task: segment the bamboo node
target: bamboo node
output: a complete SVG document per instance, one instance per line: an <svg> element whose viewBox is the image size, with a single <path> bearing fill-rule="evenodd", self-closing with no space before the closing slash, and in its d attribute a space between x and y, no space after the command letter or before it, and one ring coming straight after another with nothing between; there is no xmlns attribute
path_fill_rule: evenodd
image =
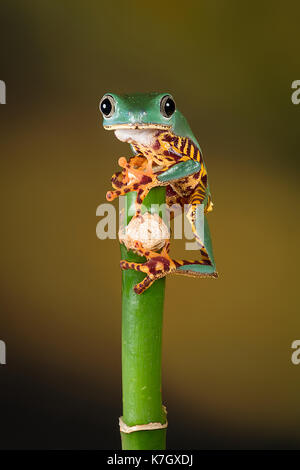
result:
<svg viewBox="0 0 300 470"><path fill-rule="evenodd" d="M153 430L164 429L168 427L168 422L166 419L166 422L162 424L163 423L157 422L151 423L138 425L130 426L126 425L123 420L121 416L119 419L120 432L122 432L128 434L139 431L146 431ZM164 409L165 414L167 414L167 411L165 406L163 406L163 411Z"/></svg>

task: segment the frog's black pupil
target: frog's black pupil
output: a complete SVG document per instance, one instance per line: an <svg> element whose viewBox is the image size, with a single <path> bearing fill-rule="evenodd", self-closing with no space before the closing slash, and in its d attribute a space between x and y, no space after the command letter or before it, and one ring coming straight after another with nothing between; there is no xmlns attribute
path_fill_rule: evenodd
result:
<svg viewBox="0 0 300 470"><path fill-rule="evenodd" d="M174 101L170 98L168 98L165 102L165 112L168 117L172 115L174 113L175 109L175 105Z"/></svg>
<svg viewBox="0 0 300 470"><path fill-rule="evenodd" d="M101 110L104 115L107 116L111 113L112 109L112 105L109 99L107 98L103 100L101 104Z"/></svg>

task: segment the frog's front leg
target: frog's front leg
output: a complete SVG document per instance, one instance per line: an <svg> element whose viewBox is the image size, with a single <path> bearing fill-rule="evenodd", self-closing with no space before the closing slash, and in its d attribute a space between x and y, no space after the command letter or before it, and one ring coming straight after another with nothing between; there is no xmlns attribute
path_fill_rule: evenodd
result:
<svg viewBox="0 0 300 470"><path fill-rule="evenodd" d="M158 181L162 183L168 183L174 181L179 180L188 176L195 174L201 170L201 163L195 160L187 159L187 157L183 157L182 160L169 167L163 169L157 173Z"/></svg>
<svg viewBox="0 0 300 470"><path fill-rule="evenodd" d="M109 202L120 196L125 195L130 192L135 191L137 192L136 203L136 210L135 217L138 217L141 213L141 209L144 198L145 198L150 190L154 187L167 184L159 181L156 174L153 173L152 168L152 159L147 159L141 155L136 155L127 162L126 158L122 157L120 158L118 163L124 170L113 175L112 180L112 184L116 191L111 191L107 192L106 197Z"/></svg>
<svg viewBox="0 0 300 470"><path fill-rule="evenodd" d="M152 180L143 177L151 174L149 170L149 163L143 155L139 154L130 158L128 162L124 156L119 159L119 164L123 169L113 175L111 180L114 191L108 191L106 195L107 200L111 201L120 196L132 191L137 191L140 187L141 183L144 185Z"/></svg>
<svg viewBox="0 0 300 470"><path fill-rule="evenodd" d="M141 210L142 204L144 199L152 188L159 185L157 181L157 177L155 175L151 176L143 175L139 181L135 181L131 184L125 183L124 185L122 182L116 190L107 192L106 197L108 201L112 201L116 198L120 196L125 195L130 192L135 191L137 192L136 203L136 210L135 217L137 217L141 214Z"/></svg>
<svg viewBox="0 0 300 470"><path fill-rule="evenodd" d="M127 173L133 175L137 178L139 178L139 184L134 184L132 191L137 191L136 206L136 217L141 214L141 207L144 199L152 188L158 186L166 186L171 181L175 181L184 177L197 173L201 168L201 164L197 161L191 160L184 155L181 160L174 165L161 168L155 173L153 173L152 166L152 159L149 160L145 170L141 171L132 167L124 158L119 159L119 165L129 172ZM123 195L130 191L125 189ZM118 194L114 197L117 197L122 194Z"/></svg>

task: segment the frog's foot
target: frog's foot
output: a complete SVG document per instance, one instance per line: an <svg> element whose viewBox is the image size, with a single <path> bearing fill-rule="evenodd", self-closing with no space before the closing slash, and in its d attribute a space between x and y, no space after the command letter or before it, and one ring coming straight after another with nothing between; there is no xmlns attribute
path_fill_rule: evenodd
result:
<svg viewBox="0 0 300 470"><path fill-rule="evenodd" d="M107 191L106 198L108 201L112 201L118 197L126 194L132 191L137 191L137 214L141 213L140 208L144 198L148 193L150 189L158 184L157 176L152 173L152 161L147 159L141 155L136 155L127 162L126 157L120 157L119 164L123 169L123 170L114 174L111 180L115 191Z"/></svg>
<svg viewBox="0 0 300 470"><path fill-rule="evenodd" d="M133 269L145 273L146 277L138 284L134 288L135 294L141 294L152 285L154 281L176 271L176 263L168 256L169 246L169 241L166 242L160 254L159 253L145 249L141 242L136 241L134 245L134 251L148 260L144 263L135 263L124 260L120 262L121 269Z"/></svg>
<svg viewBox="0 0 300 470"><path fill-rule="evenodd" d="M135 207L136 209L135 216L141 215L141 210L143 201L151 189L159 185L156 175L151 176L143 175L143 179L139 182L135 182L126 185L122 185L117 189L113 191L108 191L106 194L106 198L108 201L112 201L118 197L126 194L133 191L137 192Z"/></svg>
<svg viewBox="0 0 300 470"><path fill-rule="evenodd" d="M136 211L136 215L139 215L141 212L141 206L144 199L152 187L157 186L157 176L153 174L152 167L152 160L146 160L145 157L136 156L128 162L124 157L121 157L118 162L121 167L123 167L123 172L125 172L128 180L132 182L137 190ZM141 158L143 159L143 164L140 163Z"/></svg>
<svg viewBox="0 0 300 470"><path fill-rule="evenodd" d="M151 176L153 174L152 167L152 159L148 159L140 155L136 155L127 162L126 158L124 157L119 158L118 163L127 173L129 173L138 180L139 180L145 175Z"/></svg>
<svg viewBox="0 0 300 470"><path fill-rule="evenodd" d="M215 267L211 262L205 258L199 261L191 260L174 260L177 266L176 270L174 274L180 274L192 277L214 278L218 278L218 274L216 271Z"/></svg>
<svg viewBox="0 0 300 470"><path fill-rule="evenodd" d="M140 191L143 193L140 183L135 179L134 181L130 182L128 173L123 170L123 171L115 173L112 177L111 182L112 180L112 185L115 190L106 192L106 198L108 201L112 201L118 197L126 194L133 191ZM153 179L146 177L144 178L148 178L147 182L151 183Z"/></svg>
<svg viewBox="0 0 300 470"><path fill-rule="evenodd" d="M114 173L111 178L111 182L114 189L119 189L127 186L129 181L129 178L127 172L121 171Z"/></svg>
<svg viewBox="0 0 300 470"><path fill-rule="evenodd" d="M158 185L157 181L157 177L155 175L151 176L143 175L143 176L140 182L135 181L130 184L124 184L118 181L118 188L113 191L108 191L106 194L106 199L111 202L118 197L125 195L130 192L135 191L137 192L136 205L136 215L141 214L141 207L144 199L150 190L152 188ZM115 180L114 185L116 186Z"/></svg>

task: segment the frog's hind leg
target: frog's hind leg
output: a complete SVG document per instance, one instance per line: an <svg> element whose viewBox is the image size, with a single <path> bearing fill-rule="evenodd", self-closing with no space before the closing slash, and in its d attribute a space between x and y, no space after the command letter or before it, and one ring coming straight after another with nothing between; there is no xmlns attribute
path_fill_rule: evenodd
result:
<svg viewBox="0 0 300 470"><path fill-rule="evenodd" d="M209 228L205 217L201 217L201 207L199 203L195 203L195 197L187 215L191 225L201 256L201 260L185 260L171 259L169 255L170 241L166 239L165 244L160 253L155 252L144 248L141 242L135 241L134 251L147 259L145 263L133 263L123 259L120 264L121 269L132 269L142 272L146 274L145 278L133 288L138 295L142 293L152 285L154 281L171 273L191 276L208 277L218 277L214 262L210 237ZM170 206L177 204L183 206L185 199L178 195L171 187L167 186L167 204ZM204 235L201 240L201 226L204 222Z"/></svg>
<svg viewBox="0 0 300 470"><path fill-rule="evenodd" d="M209 228L206 216L201 214L202 206L193 199L192 198L193 203L190 208L187 214L187 217L191 225L195 239L200 251L201 259L197 261L176 260L177 268L175 274L179 274L197 277L218 277L214 260L211 240Z"/></svg>
<svg viewBox="0 0 300 470"><path fill-rule="evenodd" d="M169 240L166 240L163 248L160 253L155 252L144 248L141 242L135 240L134 247L134 251L147 259L145 263L135 263L125 260L121 260L120 265L121 269L133 269L137 271L140 271L146 274L145 278L138 284L134 288L135 293L140 294L142 293L152 285L154 281L163 277L170 273L175 272L177 265L168 255L170 244Z"/></svg>

